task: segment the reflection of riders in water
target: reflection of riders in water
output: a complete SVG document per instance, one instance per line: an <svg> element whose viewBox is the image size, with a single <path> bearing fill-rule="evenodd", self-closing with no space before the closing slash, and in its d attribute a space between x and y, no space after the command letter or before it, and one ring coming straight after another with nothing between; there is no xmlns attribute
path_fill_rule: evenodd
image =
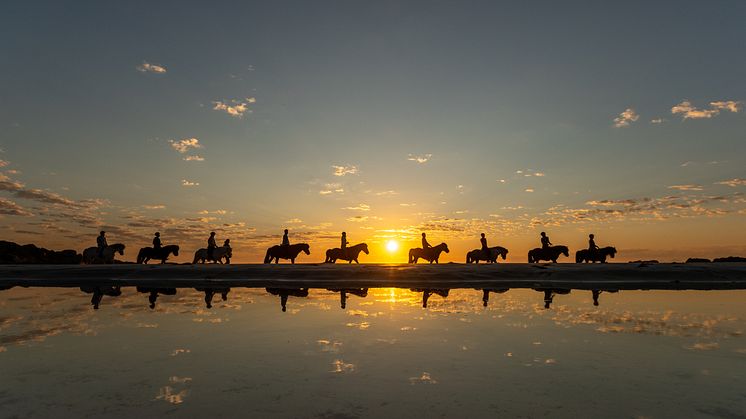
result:
<svg viewBox="0 0 746 419"><path fill-rule="evenodd" d="M289 246L290 244L288 236L288 229L285 229L284 232L284 236L283 234L281 246Z"/></svg>
<svg viewBox="0 0 746 419"><path fill-rule="evenodd" d="M549 239L545 232L541 232L541 243L542 249L548 249L552 244Z"/></svg>
<svg viewBox="0 0 746 419"><path fill-rule="evenodd" d="M156 232L152 242L154 252L155 251L159 251L161 248L161 244L160 233L158 232Z"/></svg>
<svg viewBox="0 0 746 419"><path fill-rule="evenodd" d="M568 289L534 289L540 292L544 291L544 308L549 309L553 301L554 296L558 294L563 295L569 294L572 291Z"/></svg>
<svg viewBox="0 0 746 419"><path fill-rule="evenodd" d="M204 300L206 305L206 308L211 309L212 307L212 300L215 294L218 293L220 294L223 301L227 301L227 295L230 291L230 288L226 287L213 287L209 288L194 288L198 291L203 291L205 294Z"/></svg>
<svg viewBox="0 0 746 419"><path fill-rule="evenodd" d="M422 248L423 250L428 249L433 247L428 243L428 242L426 239L426 233L423 232L422 235Z"/></svg>
<svg viewBox="0 0 746 419"><path fill-rule="evenodd" d="M363 298L367 297L368 288L352 288L350 289L347 288L343 289L328 289L331 291L340 293L340 305L342 309L346 309L346 302L348 293Z"/></svg>
<svg viewBox="0 0 746 419"><path fill-rule="evenodd" d="M347 257L347 244L349 244L349 242L347 240L346 232L342 232L341 239L341 244L340 248L343 256Z"/></svg>
<svg viewBox="0 0 746 419"><path fill-rule="evenodd" d="M266 291L273 295L278 295L281 299L281 303L282 311L286 313L286 309L287 301L289 296L300 297L307 297L309 293L307 288L296 289L276 288L266 288Z"/></svg>
<svg viewBox="0 0 746 419"><path fill-rule="evenodd" d="M107 241L105 235L105 231L100 231L100 235L97 238L97 242L98 256L99 258L103 258L103 253L105 248L108 246Z"/></svg>
<svg viewBox="0 0 746 419"><path fill-rule="evenodd" d="M216 260L214 258L214 252L215 248L217 248L215 236L216 234L215 232L211 232L208 241L207 251L208 255L208 259L212 260Z"/></svg>
<svg viewBox="0 0 746 419"><path fill-rule="evenodd" d="M423 292L422 307L427 309L428 299L432 294L436 294L444 298L448 297L450 289L411 289L411 291L418 292Z"/></svg>
<svg viewBox="0 0 746 419"><path fill-rule="evenodd" d="M598 307L599 303L599 297L602 292L615 293L619 292L617 291L619 290L610 290L612 289L605 290L601 290L595 289L597 290L592 290L593 305Z"/></svg>
<svg viewBox="0 0 746 419"><path fill-rule="evenodd" d="M508 288L502 289L489 289L485 288L484 290L483 288L483 306L486 307L488 306L489 298L489 294L490 292L497 293L504 293L508 291L509 290Z"/></svg>
<svg viewBox="0 0 746 419"><path fill-rule="evenodd" d="M148 298L150 305L148 306L152 309L154 309L159 295L176 295L176 288L153 288L149 287L137 286L136 288L138 292L143 293L150 293Z"/></svg>
<svg viewBox="0 0 746 419"><path fill-rule="evenodd" d="M118 286L96 286L92 287L88 286L84 286L79 288L86 293L92 294L91 303L94 309L98 310L101 301L104 295L109 296L115 297L121 295L121 288Z"/></svg>
<svg viewBox="0 0 746 419"><path fill-rule="evenodd" d="M480 244L481 242L481 250L487 259L489 259L490 255L490 251L487 244L487 240L485 236L485 233L481 233Z"/></svg>

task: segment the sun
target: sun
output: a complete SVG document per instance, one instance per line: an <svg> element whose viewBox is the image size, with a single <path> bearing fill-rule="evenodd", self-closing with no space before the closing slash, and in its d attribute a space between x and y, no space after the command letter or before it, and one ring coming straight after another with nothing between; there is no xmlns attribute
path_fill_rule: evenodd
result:
<svg viewBox="0 0 746 419"><path fill-rule="evenodd" d="M394 240L390 240L385 244L386 248L389 252L393 253L397 251L399 247L399 243Z"/></svg>

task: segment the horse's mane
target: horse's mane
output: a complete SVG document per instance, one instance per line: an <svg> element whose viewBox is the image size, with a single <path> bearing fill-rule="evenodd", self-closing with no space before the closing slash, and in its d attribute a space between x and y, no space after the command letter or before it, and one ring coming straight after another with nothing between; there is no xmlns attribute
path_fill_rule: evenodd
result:
<svg viewBox="0 0 746 419"><path fill-rule="evenodd" d="M117 249L118 248L125 249L125 245L122 243L116 243L109 246L109 247Z"/></svg>
<svg viewBox="0 0 746 419"><path fill-rule="evenodd" d="M357 244L353 246L348 247L348 249L355 249L360 248L364 246L368 247L367 246L367 244L363 242L358 244Z"/></svg>

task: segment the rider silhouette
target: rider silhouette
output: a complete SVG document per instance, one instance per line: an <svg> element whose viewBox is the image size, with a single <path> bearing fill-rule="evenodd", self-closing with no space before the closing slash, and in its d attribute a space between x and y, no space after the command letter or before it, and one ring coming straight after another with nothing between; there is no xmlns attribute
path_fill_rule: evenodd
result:
<svg viewBox="0 0 746 419"><path fill-rule="evenodd" d="M594 238L595 237L594 234L589 234L589 245L588 249L591 254L595 254L596 252L599 248L595 243Z"/></svg>
<svg viewBox="0 0 746 419"><path fill-rule="evenodd" d="M281 246L289 246L290 244L288 236L288 229L286 229L285 228L284 233L282 240Z"/></svg>
<svg viewBox="0 0 746 419"><path fill-rule="evenodd" d="M433 247L427 242L426 237L426 233L423 232L422 235L422 248L423 250L428 249Z"/></svg>
<svg viewBox="0 0 746 419"><path fill-rule="evenodd" d="M215 232L211 232L208 241L208 245L207 249L208 257L209 259L214 260L214 249L217 247L215 237L216 233Z"/></svg>
<svg viewBox="0 0 746 419"><path fill-rule="evenodd" d="M485 233L481 233L480 244L481 242L481 249L484 254L488 259L490 255L490 251L487 245L487 240L485 236Z"/></svg>
<svg viewBox="0 0 746 419"><path fill-rule="evenodd" d="M228 248L232 247L230 245L230 239L226 239L224 242L223 247Z"/></svg>
<svg viewBox="0 0 746 419"><path fill-rule="evenodd" d="M549 239L545 232L541 232L541 241L542 249L548 249L552 244Z"/></svg>
<svg viewBox="0 0 746 419"><path fill-rule="evenodd" d="M98 257L102 258L104 250L108 245L105 235L105 231L100 231L100 235L97 238Z"/></svg>
<svg viewBox="0 0 746 419"><path fill-rule="evenodd" d="M161 249L161 245L160 234L159 232L156 232L152 242L154 251L157 251Z"/></svg>
<svg viewBox="0 0 746 419"><path fill-rule="evenodd" d="M346 232L342 232L341 239L341 246L340 248L342 253L346 258L347 254L347 244L349 244L349 242L347 240Z"/></svg>

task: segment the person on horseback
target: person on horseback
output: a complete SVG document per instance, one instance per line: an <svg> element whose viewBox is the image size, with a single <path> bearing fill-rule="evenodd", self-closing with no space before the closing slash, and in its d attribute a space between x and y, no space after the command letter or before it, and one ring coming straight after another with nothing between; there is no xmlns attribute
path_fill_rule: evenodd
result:
<svg viewBox="0 0 746 419"><path fill-rule="evenodd" d="M153 246L153 250L157 252L160 251L161 247L161 243L160 234L161 233L157 232L155 234L152 242Z"/></svg>
<svg viewBox="0 0 746 419"><path fill-rule="evenodd" d="M290 244L288 236L288 229L286 229L285 228L284 233L282 240L281 246L289 246Z"/></svg>
<svg viewBox="0 0 746 419"><path fill-rule="evenodd" d="M589 253L594 258L596 254L599 249L599 248L595 243L594 236L595 238L594 234L589 234L589 245L588 249Z"/></svg>
<svg viewBox="0 0 746 419"><path fill-rule="evenodd" d="M216 260L214 258L214 249L217 248L215 236L216 234L215 232L211 232L208 241L207 254L208 252L208 259L212 260Z"/></svg>
<svg viewBox="0 0 746 419"><path fill-rule="evenodd" d="M97 237L97 241L98 257L103 259L103 255L104 249L109 246L108 245L105 235L105 231L100 231L100 235Z"/></svg>
<svg viewBox="0 0 746 419"><path fill-rule="evenodd" d="M343 256L346 257L347 255L347 244L349 244L349 242L347 240L346 232L342 232L341 239L341 244L340 248Z"/></svg>
<svg viewBox="0 0 746 419"><path fill-rule="evenodd" d="M224 242L223 247L228 248L232 247L230 245L230 239L226 239Z"/></svg>
<svg viewBox="0 0 746 419"><path fill-rule="evenodd" d="M422 249L425 250L432 248L432 247L428 242L426 239L426 233L423 232L422 235Z"/></svg>
<svg viewBox="0 0 746 419"><path fill-rule="evenodd" d="M545 232L541 232L541 241L542 249L548 249L552 244L549 239Z"/></svg>
<svg viewBox="0 0 746 419"><path fill-rule="evenodd" d="M487 244L487 240L485 236L485 233L481 233L480 244L481 242L481 250L487 259L489 259L490 255L490 249L489 249Z"/></svg>

